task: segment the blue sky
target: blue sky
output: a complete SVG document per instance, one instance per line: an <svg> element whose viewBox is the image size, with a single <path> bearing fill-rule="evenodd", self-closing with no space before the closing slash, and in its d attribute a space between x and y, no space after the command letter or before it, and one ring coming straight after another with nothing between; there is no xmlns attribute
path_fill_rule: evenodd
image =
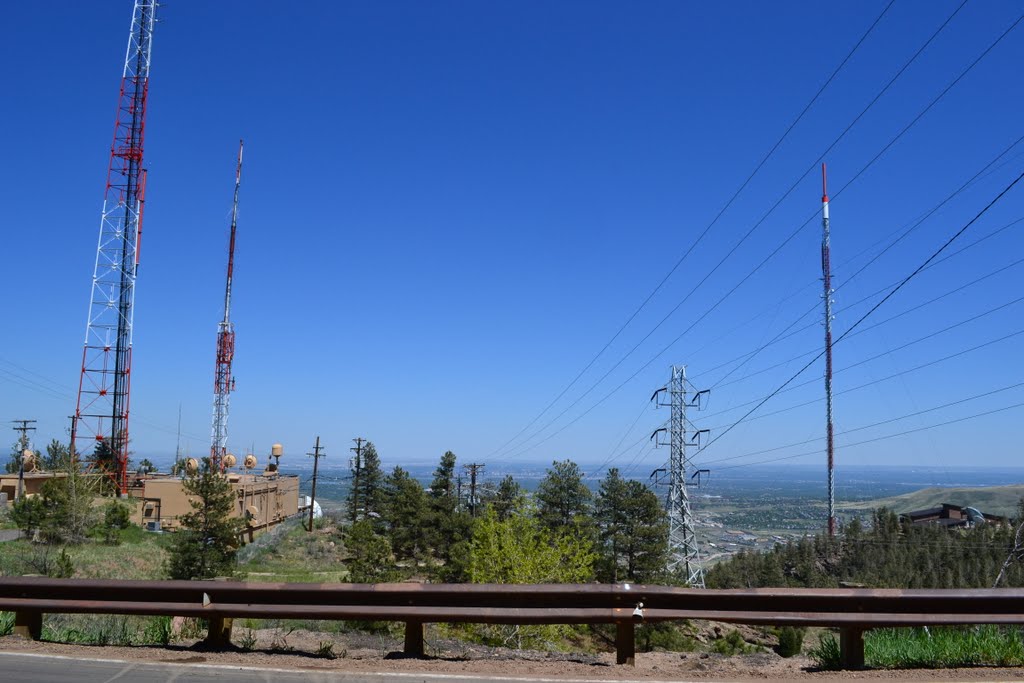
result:
<svg viewBox="0 0 1024 683"><path fill-rule="evenodd" d="M265 453L276 440L299 459L319 433L330 457L342 459L354 435L373 439L387 464L433 461L446 449L498 472L504 463L568 458L645 473L666 458L641 448L668 412L643 409L652 391L667 381L670 363L686 364L695 386L715 386L733 366L726 363L765 342L820 301L817 217L690 332L683 332L820 207L820 178L813 171L670 318L573 408L535 435L628 353L776 202L958 6L958 2L897 2L739 197L625 331L547 414L505 447L599 351L700 234L871 24L887 3L324 2L304 4L170 1L162 5L154 42L146 147L149 176L144 244L136 298L132 438L137 457L173 454L179 402L185 446L195 455L208 450L215 334L220 312L237 140L246 138L233 311L238 337L230 432L231 450ZM109 143L131 9L126 1L14 3L0 26L0 77L6 85L0 180L8 271L13 283L7 332L0 348L0 417L38 419L38 443L63 434L73 408ZM905 315L845 340L836 351L836 425L842 464L1010 465L1021 450L1021 408L971 417L1024 402L1021 335L993 342L1022 328L1019 302L906 348L900 346L1022 297L1022 224L991 233L1024 215L1024 187L1017 187L950 249L993 236L919 275L863 325ZM880 298L867 296L904 278L1024 169L1024 142L854 279L859 266L1019 138L1024 25L1011 32L861 176L866 164L1021 14L1016 2L968 3L829 154L837 336ZM823 458L819 441L752 454L816 438L824 432L820 362L796 381L819 380L779 395L751 417L816 400L808 405L740 424L695 459L723 467L788 456L801 465ZM746 410L734 408L766 394L790 377L823 342L817 308L806 329L760 353L718 386L696 424L720 434ZM845 448L849 444L962 418L960 423ZM982 344L983 348L889 379L885 377ZM989 277L931 304L925 302L984 276Z"/></svg>

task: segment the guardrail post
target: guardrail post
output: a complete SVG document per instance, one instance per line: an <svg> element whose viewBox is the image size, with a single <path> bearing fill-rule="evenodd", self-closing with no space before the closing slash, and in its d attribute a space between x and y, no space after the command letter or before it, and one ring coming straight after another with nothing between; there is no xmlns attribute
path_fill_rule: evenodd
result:
<svg viewBox="0 0 1024 683"><path fill-rule="evenodd" d="M633 622L616 622L616 663L619 665L628 665L635 666L635 630Z"/></svg>
<svg viewBox="0 0 1024 683"><path fill-rule="evenodd" d="M405 630L404 653L407 656L421 658L424 656L424 636L423 623L418 621L405 621Z"/></svg>
<svg viewBox="0 0 1024 683"><path fill-rule="evenodd" d="M207 637L205 640L206 645L213 648L224 648L230 645L233 626L233 618L226 617L218 615L208 617L209 624ZM212 580L218 582L230 581L229 577L217 577ZM209 596L204 593L204 606L208 605L210 601Z"/></svg>
<svg viewBox="0 0 1024 683"><path fill-rule="evenodd" d="M42 624L42 612L35 610L15 611L15 620L13 633L27 639L36 640L41 640Z"/></svg>
<svg viewBox="0 0 1024 683"><path fill-rule="evenodd" d="M863 637L864 629L859 627L845 627L840 629L840 653L843 669L860 669L864 668L865 664L864 641Z"/></svg>

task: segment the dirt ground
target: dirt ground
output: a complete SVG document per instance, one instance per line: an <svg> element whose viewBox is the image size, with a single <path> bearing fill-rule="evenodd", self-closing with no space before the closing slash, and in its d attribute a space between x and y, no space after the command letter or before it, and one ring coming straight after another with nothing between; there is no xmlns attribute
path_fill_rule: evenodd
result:
<svg viewBox="0 0 1024 683"><path fill-rule="evenodd" d="M426 642L427 659L404 658L399 640L363 633L328 634L299 631L264 630L253 631L256 641L251 650L209 651L198 641L184 641L165 647L91 646L29 641L16 636L0 637L0 650L76 657L187 663L200 663L309 670L326 670L360 672L396 672L560 679L648 680L749 680L769 679L808 680L849 679L967 681L1024 680L1024 669L983 668L934 670L833 672L813 671L811 659L801 656L785 659L772 652L732 656L703 653L638 652L635 666L616 666L614 653L588 655L512 650L467 644L461 641L431 638L428 630ZM334 658L319 654L328 641Z"/></svg>

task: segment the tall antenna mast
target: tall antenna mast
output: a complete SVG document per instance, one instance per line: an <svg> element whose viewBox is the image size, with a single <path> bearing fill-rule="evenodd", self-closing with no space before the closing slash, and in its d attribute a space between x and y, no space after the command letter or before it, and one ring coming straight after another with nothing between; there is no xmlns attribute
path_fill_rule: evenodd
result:
<svg viewBox="0 0 1024 683"><path fill-rule="evenodd" d="M829 206L826 181L826 166L823 162L822 167L823 194L822 199L822 228L821 261L823 277L823 294L825 322L825 365L826 421L828 495L828 535L834 538L836 530L834 464L833 397L832 390L832 297L833 292L831 284Z"/></svg>
<svg viewBox="0 0 1024 683"><path fill-rule="evenodd" d="M243 143L240 139L238 154L231 223L223 318L218 327L216 359L211 452L211 466L216 470L222 469L223 458L227 453L227 433L230 393L235 389L235 380L232 373L232 366L235 342L235 334L230 315L234 252L236 240L238 206L243 150Z"/></svg>
<svg viewBox="0 0 1024 683"><path fill-rule="evenodd" d="M113 479L121 495L127 494L127 469L129 446L128 420L129 416L134 294L139 258L146 176L142 168L144 135L150 61L156 5L156 0L136 0L134 9L122 78L102 213L72 437L72 453L91 453L94 468L103 470Z"/></svg>

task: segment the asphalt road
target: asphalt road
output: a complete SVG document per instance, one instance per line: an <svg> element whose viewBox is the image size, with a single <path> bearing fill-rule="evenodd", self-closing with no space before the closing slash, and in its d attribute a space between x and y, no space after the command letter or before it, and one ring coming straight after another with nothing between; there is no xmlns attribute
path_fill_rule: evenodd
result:
<svg viewBox="0 0 1024 683"><path fill-rule="evenodd" d="M221 665L150 663L115 660L80 659L58 656L0 652L0 680L13 682L48 683L107 683L117 681L136 683L188 682L245 683L256 681L319 683L437 683L441 681L457 681L461 683L514 683L518 681L536 683L553 679L493 678L448 674L378 673L346 673L303 670L265 669Z"/></svg>

